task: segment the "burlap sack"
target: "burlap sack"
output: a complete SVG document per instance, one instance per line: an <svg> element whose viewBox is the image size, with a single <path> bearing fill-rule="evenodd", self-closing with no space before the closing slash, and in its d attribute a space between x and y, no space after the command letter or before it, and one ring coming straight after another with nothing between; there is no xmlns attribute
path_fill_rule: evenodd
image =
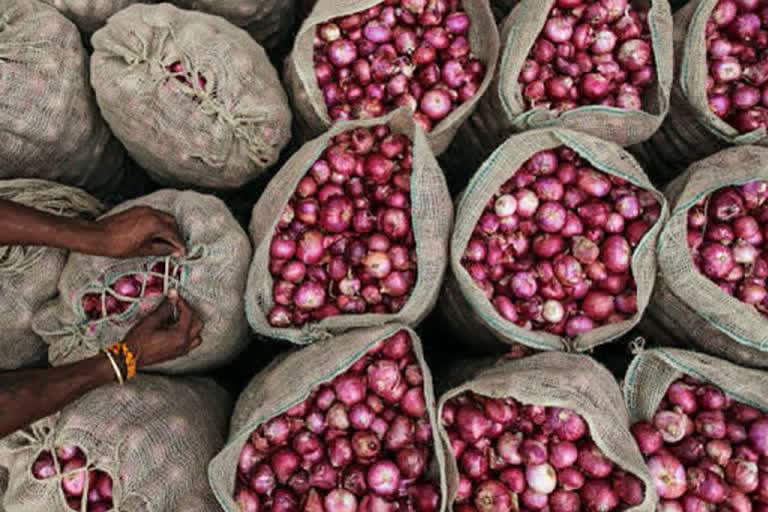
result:
<svg viewBox="0 0 768 512"><path fill-rule="evenodd" d="M58 280L66 261L67 251L49 248L28 246L0 246L0 324L2 328L0 339L0 370L13 370L45 361L47 346L32 330L32 316L42 305L56 296ZM57 215L90 217L94 218L103 211L102 205L94 198L79 189L41 180L29 179L0 180L0 199L12 201Z"/></svg>
<svg viewBox="0 0 768 512"><path fill-rule="evenodd" d="M43 480L35 480L30 469L42 450L52 451L62 444L78 445L86 455L89 469L103 470L112 477L114 510L121 512L214 512L217 508L206 478L206 465L224 443L231 400L224 390L207 379L171 379L155 376L142 375L123 388L116 384L105 386L89 393L59 412L7 437L0 442L0 459L9 467L8 489L3 502L6 512L49 512L69 510L65 502L59 476ZM57 462L57 473L62 470Z"/></svg>
<svg viewBox="0 0 768 512"><path fill-rule="evenodd" d="M303 23L296 36L292 52L286 61L284 79L299 121L309 137L314 137L325 131L332 123L315 76L313 60L313 43L317 26L334 18L355 13L379 4L382 0L318 0L309 17ZM468 38L473 54L487 66L487 73L476 94L471 100L462 104L436 125L427 136L430 146L436 155L443 153L452 141L459 127L470 115L475 108L479 100L488 88L495 73L499 48L498 32L487 0L463 1L463 6L472 21Z"/></svg>
<svg viewBox="0 0 768 512"><path fill-rule="evenodd" d="M619 387L610 372L604 367L587 356L550 352L514 361L502 361L474 375L441 395L438 402L437 417L441 418L444 405L452 398L469 391L491 398L504 398L511 397L525 404L574 409L588 424L593 441L608 458L621 468L642 480L646 489L643 503L625 510L636 512L653 512L658 501L654 485L641 455L629 430L629 417ZM450 451L447 433L441 423L438 429L443 441L449 504L453 504L458 484L458 470L456 461ZM457 367L458 374L464 373L464 369Z"/></svg>
<svg viewBox="0 0 768 512"><path fill-rule="evenodd" d="M768 386L768 375L761 371L744 368L714 357L694 352L671 348L644 350L634 358L627 372L623 385L624 394L632 422L651 420L655 413L669 386L676 380L685 375L710 383L720 388L736 401L768 412L768 397L766 393Z"/></svg>
<svg viewBox="0 0 768 512"><path fill-rule="evenodd" d="M475 349L499 349L499 342L510 344L516 341L537 350L561 350L582 352L616 339L626 333L639 321L648 302L654 285L656 266L654 250L657 237L668 212L665 197L654 188L641 168L630 154L617 145L588 135L564 129L551 128L532 131L512 136L490 156L471 180L457 205L456 222L451 240L450 261L451 271L441 296L439 308L442 317L461 338ZM638 312L627 321L603 326L570 340L542 331L531 331L504 320L461 264L461 259L475 227L488 201L511 176L534 154L540 151L555 148L562 145L570 147L600 171L623 178L641 188L652 192L662 206L661 217L634 249L631 268L637 287Z"/></svg>
<svg viewBox="0 0 768 512"><path fill-rule="evenodd" d="M123 150L110 133L99 113L88 79L88 57L76 27L55 9L36 0L0 0L0 56L3 70L0 76L0 127L0 178L40 178L84 188L96 193L108 193L118 185L122 175Z"/></svg>
<svg viewBox="0 0 768 512"><path fill-rule="evenodd" d="M171 262L182 267L181 278L159 274L164 280L165 290L175 287L198 313L205 324L202 334L202 344L187 355L153 367L148 370L171 374L199 372L228 363L242 350L248 340L248 329L244 312L243 297L251 249L246 235L222 201L214 197L188 191L162 190L145 197L123 203L108 213L116 213L132 206L145 205L173 214L186 242L187 255L182 258L138 258L122 260L72 253L67 261L58 284L59 297L45 305L33 318L33 329L49 346L48 360L54 365L62 365L94 355L103 347L123 338L128 330L160 302L160 297L140 299L119 296L109 285L123 275L141 273L157 261ZM87 320L80 299L87 293L100 293L104 298L108 294L133 303L124 313L96 320Z"/></svg>
<svg viewBox="0 0 768 512"><path fill-rule="evenodd" d="M91 38L95 51L91 60L91 81L104 118L135 160L156 180L165 185L189 184L209 188L229 189L239 187L261 174L277 160L280 151L290 138L291 114L286 95L264 50L245 32L220 17L179 9L169 4L149 5L136 4L116 14ZM173 73L168 67L181 62L183 73ZM200 74L205 78L205 87L200 86Z"/></svg>
<svg viewBox="0 0 768 512"><path fill-rule="evenodd" d="M42 0L43 2L55 7L63 14L77 25L83 32L92 33L103 26L108 18L119 11L129 6L139 2L144 3L153 3L157 0Z"/></svg>
<svg viewBox="0 0 768 512"><path fill-rule="evenodd" d="M183 8L201 11L223 17L235 25L243 27L252 35L254 39L268 49L276 48L290 36L294 21L294 0L171 0L177 5Z"/></svg>
<svg viewBox="0 0 768 512"><path fill-rule="evenodd" d="M5 493L7 489L8 481L8 472L6 468L0 466L0 512L6 512L2 504Z"/></svg>
<svg viewBox="0 0 768 512"><path fill-rule="evenodd" d="M427 409L433 433L438 422L435 412L435 399L430 370L425 361L421 342L415 332L403 325L391 324L383 327L358 330L282 356L254 377L237 401L231 421L229 439L225 447L211 461L208 470L210 484L222 508L228 512L237 512L239 508L232 498L234 491L238 461L241 449L253 430L270 419L283 413L291 407L305 400L316 387L331 380L346 370L376 344L402 330L406 330L410 334L411 345L424 377L424 389ZM434 434L435 450L428 473L439 484L441 495L441 512L445 512L446 494L443 452L439 448L439 438Z"/></svg>
<svg viewBox="0 0 768 512"><path fill-rule="evenodd" d="M726 147L736 145L754 144L764 146L768 145L768 135L764 129L740 135L735 128L716 116L710 111L705 87L708 70L706 59L705 25L718 0L694 0L675 13L674 22L675 77L669 113L660 129L648 143L636 149L641 158L657 175L658 181L666 183L682 171L689 164L717 152Z"/></svg>
<svg viewBox="0 0 768 512"><path fill-rule="evenodd" d="M687 212L700 198L724 186L746 183L757 179L768 180L768 149L754 146L730 148L694 164L682 175L669 185L665 192L670 201L672 214L659 237L657 249L659 277L649 308L649 319L659 323L686 343L706 352L746 366L768 368L768 321L754 307L726 294L708 278L695 268L687 243Z"/></svg>
<svg viewBox="0 0 768 512"><path fill-rule="evenodd" d="M449 237L453 222L453 205L442 172L429 147L423 132L418 129L407 111L401 108L385 117L372 120L338 123L324 135L304 145L284 166L272 180L253 209L250 231L255 251L249 274L246 298L246 310L250 325L259 334L303 345L357 328L377 326L392 322L415 326L434 308L445 271ZM358 127L369 127L386 123L393 132L403 133L413 141L413 169L411 177L411 222L416 242L417 264L417 280L407 303L399 313L392 315L379 314L339 315L308 324L301 329L272 327L268 321L268 315L273 306L273 279L269 272L270 246L279 215L294 192L298 183L327 146L328 141L337 134Z"/></svg>
<svg viewBox="0 0 768 512"><path fill-rule="evenodd" d="M522 90L518 80L523 65L546 21L555 0L522 0L516 4L501 26L501 53L498 73L469 121L463 125L457 138L463 151L471 151L476 160L486 156L512 133L538 128L560 127L579 131L627 146L646 140L658 129L668 110L670 90L673 77L672 50L672 18L668 0L633 0L632 5L649 7L648 20L651 32L656 79L643 96L643 111L630 111L613 107L597 106L580 107L556 116L544 108L538 108L527 111Z"/></svg>

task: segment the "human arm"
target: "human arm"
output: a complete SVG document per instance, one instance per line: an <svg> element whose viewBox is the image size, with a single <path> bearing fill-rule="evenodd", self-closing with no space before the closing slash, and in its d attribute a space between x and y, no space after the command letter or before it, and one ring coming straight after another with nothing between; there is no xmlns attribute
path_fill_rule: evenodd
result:
<svg viewBox="0 0 768 512"><path fill-rule="evenodd" d="M28 245L45 246L70 250L87 254L112 257L129 257L153 255L164 256L169 255L180 256L184 255L184 243L174 219L171 215L145 206L134 207L119 213L94 221L73 217L60 216L45 212L11 201L0 199L0 245Z"/></svg>
<svg viewBox="0 0 768 512"><path fill-rule="evenodd" d="M115 370L106 355L102 354L74 363L58 367L0 373L0 439L17 430L37 420L54 413L92 390L115 381L116 377ZM195 311L172 289L168 298L155 311L140 322L126 335L124 342L135 356L138 368L149 366L185 355L201 343L200 333L204 325ZM174 307L178 317L174 322Z"/></svg>

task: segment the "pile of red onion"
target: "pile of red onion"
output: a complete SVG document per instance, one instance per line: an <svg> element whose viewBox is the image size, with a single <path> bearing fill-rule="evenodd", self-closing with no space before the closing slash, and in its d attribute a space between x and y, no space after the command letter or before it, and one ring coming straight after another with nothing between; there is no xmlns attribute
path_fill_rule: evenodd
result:
<svg viewBox="0 0 768 512"><path fill-rule="evenodd" d="M765 240L768 236L768 205L764 205L768 195L768 182L756 181L744 185L721 188L709 196L702 197L688 212L688 243L696 268L715 283L726 293L754 306L764 315L768 315L768 293L765 288L768 275L768 253L765 249Z"/></svg>
<svg viewBox="0 0 768 512"><path fill-rule="evenodd" d="M298 184L296 191L281 215L271 242L269 270L274 279L273 298L275 305L268 315L268 322L275 327L299 327L309 322L340 314L397 313L405 305L416 282L416 249L410 216L410 177L413 165L412 143L405 135L391 132L385 124L371 128L359 128L341 133L333 138L324 152Z"/></svg>
<svg viewBox="0 0 768 512"><path fill-rule="evenodd" d="M240 453L234 497L243 512L273 511L282 512L433 512L439 510L440 496L438 488L427 473L434 447L431 424L428 417L421 369L410 346L410 337L406 331L401 331L377 345L333 381L320 386L304 401L258 427L251 435Z"/></svg>
<svg viewBox="0 0 768 512"><path fill-rule="evenodd" d="M492 399L468 392L449 400L443 407L442 422L447 431L451 449L459 470L459 479L454 508L454 512L499 512L524 511L579 512L583 510L594 512L607 512L641 504L644 497L643 484L638 478L621 470L602 453L592 440L586 422L574 411L561 408L522 404L511 398Z"/></svg>
<svg viewBox="0 0 768 512"><path fill-rule="evenodd" d="M642 110L642 94L654 80L653 54L647 20L648 9L632 7L627 0L556 0L542 31L531 50L523 66L519 79L528 109L545 107L552 111L563 112L585 105L602 105L630 110Z"/></svg>
<svg viewBox="0 0 768 512"><path fill-rule="evenodd" d="M768 23L768 10L759 0L720 0L711 13L705 32L709 73L706 83L706 88L710 110L741 133L749 132L768 125L768 54L764 53L768 45L768 30L761 23Z"/></svg>
<svg viewBox="0 0 768 512"><path fill-rule="evenodd" d="M404 106L414 112L414 119L428 132L460 105L475 96L486 73L486 66L472 55L468 39L470 20L459 0L384 0L380 4L355 14L337 18L317 27L314 45L314 64L315 74L330 116L333 120L373 118Z"/></svg>
<svg viewBox="0 0 768 512"><path fill-rule="evenodd" d="M42 452L33 464L32 469L33 476L39 480L57 477L54 455L58 463L62 474L68 474L61 479L61 486L70 509L78 511L82 510L82 500L87 499L87 512L105 512L113 509L112 494L112 479L107 473L97 470L86 470L86 457L80 448L72 445L62 445L56 449L55 455L48 451Z"/></svg>
<svg viewBox="0 0 768 512"><path fill-rule="evenodd" d="M147 266L146 273L140 272L133 275L125 275L115 280L110 286L114 293L120 296L136 299L162 296L164 292L164 284L166 269L166 263L161 261ZM81 299L81 305L87 317L92 320L97 320L108 316L122 313L128 309L135 301L122 300L109 293L105 293L103 302L101 293L85 293ZM168 277L178 279L181 275L181 267L170 263L168 269ZM146 280L146 284L144 287L142 296L142 287Z"/></svg>
<svg viewBox="0 0 768 512"><path fill-rule="evenodd" d="M572 150L564 147L538 152L513 175L488 202L463 255L462 264L503 318L528 330L544 330L553 334L574 337L605 324L624 321L637 312L636 287L630 269L633 249L660 216L661 206L651 192L641 189L618 177L599 172Z"/></svg>
<svg viewBox="0 0 768 512"><path fill-rule="evenodd" d="M673 383L668 389L651 423L640 422L633 425L632 431L643 454L661 500L658 510L662 512L709 512L715 510L733 512L768 512L768 414L733 400L716 387L686 377Z"/></svg>

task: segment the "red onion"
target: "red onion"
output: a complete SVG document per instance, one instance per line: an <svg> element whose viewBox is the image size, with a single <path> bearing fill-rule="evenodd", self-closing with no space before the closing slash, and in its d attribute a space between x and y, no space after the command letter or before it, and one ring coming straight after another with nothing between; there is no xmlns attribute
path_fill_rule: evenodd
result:
<svg viewBox="0 0 768 512"><path fill-rule="evenodd" d="M82 496L86 484L87 472L83 469L85 466L85 460L81 458L75 458L70 460L62 466L61 473L64 475L61 480L61 484L64 491L68 496L75 497Z"/></svg>
<svg viewBox="0 0 768 512"><path fill-rule="evenodd" d="M614 509L618 506L619 502L618 498L608 482L604 480L590 480L585 483L580 492L580 496L583 503L588 510L596 512L608 512Z"/></svg>
<svg viewBox="0 0 768 512"><path fill-rule="evenodd" d="M512 495L509 489L501 482L493 480L487 480L476 486L473 504L479 512L509 512L515 508L515 503Z"/></svg>
<svg viewBox="0 0 768 512"><path fill-rule="evenodd" d="M32 467L32 472L34 477L39 480L51 478L56 475L56 470L53 459L50 452L43 452L37 458Z"/></svg>
<svg viewBox="0 0 768 512"><path fill-rule="evenodd" d="M764 417L752 423L749 430L749 438L752 444L752 446L761 457L768 457L768 417Z"/></svg>

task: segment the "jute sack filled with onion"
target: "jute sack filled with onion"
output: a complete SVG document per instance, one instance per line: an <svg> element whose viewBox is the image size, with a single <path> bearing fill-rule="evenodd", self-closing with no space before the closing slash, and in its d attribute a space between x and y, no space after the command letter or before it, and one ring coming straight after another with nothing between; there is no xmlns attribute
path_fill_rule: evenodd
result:
<svg viewBox="0 0 768 512"><path fill-rule="evenodd" d="M255 40L267 49L278 49L291 34L295 18L294 14L296 8L293 1L273 0L171 0L174 4L187 9L197 10L223 17L232 23L245 29Z"/></svg>
<svg viewBox="0 0 768 512"><path fill-rule="evenodd" d="M472 510L501 511L548 508L552 510L654 511L657 501L652 480L629 430L629 417L618 385L608 370L587 356L550 352L514 361L502 361L468 375L462 366L448 379L460 381L440 396L437 413L445 453L449 506L460 512Z"/></svg>
<svg viewBox="0 0 768 512"><path fill-rule="evenodd" d="M664 196L655 190L636 161L618 145L566 129L543 129L512 136L484 163L462 194L457 207L457 219L451 241L450 270L439 305L443 318L472 348L497 350L501 344L520 343L534 349L584 351L615 339L629 331L643 314L654 285L656 266L654 250L656 239L668 212Z"/></svg>
<svg viewBox="0 0 768 512"><path fill-rule="evenodd" d="M287 97L266 52L243 30L216 16L180 9L165 3L158 5L134 5L117 13L92 37L91 80L99 106L107 122L131 155L156 181L169 186L184 184L208 188L227 189L237 188L262 174L274 163L290 137L291 113Z"/></svg>
<svg viewBox="0 0 768 512"><path fill-rule="evenodd" d="M117 12L126 8L136 3L154 3L158 0L100 0L96 1L92 0L41 0L44 2L56 8L65 16L76 24L80 30L86 33L91 33L95 31L105 24L107 19Z"/></svg>
<svg viewBox="0 0 768 512"><path fill-rule="evenodd" d="M170 288L176 288L200 315L206 326L201 333L202 344L184 357L153 367L154 371L176 374L202 371L225 364L233 359L247 342L248 330L243 301L251 248L246 235L223 202L217 198L189 191L161 190L150 195L123 203L108 213L116 213L134 206L148 206L173 215L185 240L187 254L180 258L147 257L122 260L72 253L69 258L59 280L59 296L37 312L33 321L33 329L49 346L49 361L55 365L61 365L95 355L102 348L122 339L129 329L156 307Z"/></svg>
<svg viewBox="0 0 768 512"><path fill-rule="evenodd" d="M445 151L459 127L471 113L491 82L496 67L499 45L497 29L487 1L363 0L319 0L297 34L291 55L286 62L285 79L296 113L307 137L317 136L338 120L351 120L378 117L399 107L409 108L427 133L430 146L437 155Z"/></svg>
<svg viewBox="0 0 768 512"><path fill-rule="evenodd" d="M648 321L660 325L672 336L703 351L746 366L768 368L768 323L766 319L766 299L765 280L768 275L768 258L762 251L766 220L764 203L768 197L768 149L754 146L727 149L696 163L669 185L665 191L670 200L672 215L660 234L657 249L659 272L656 288L648 309Z"/></svg>
<svg viewBox="0 0 768 512"><path fill-rule="evenodd" d="M44 418L0 441L0 461L9 468L8 486L2 505L6 512L27 512L31 510L99 512L114 510L129 512L162 512L173 510L207 512L215 509L216 505L205 475L205 469L210 459L224 444L228 417L231 411L231 398L211 380L192 378L170 378L142 375L122 388L115 383L92 391L54 415Z"/></svg>
<svg viewBox="0 0 768 512"><path fill-rule="evenodd" d="M324 135L304 145L277 174L254 207L249 233L256 249L248 278L246 309L250 325L259 334L304 345L360 327L370 327L392 322L416 326L434 307L445 270L448 241L453 219L453 206L443 174L421 130L406 110L400 109L385 117L373 120L339 123Z"/></svg>
<svg viewBox="0 0 768 512"><path fill-rule="evenodd" d="M415 332L404 326L391 324L383 327L359 330L282 356L254 378L239 398L232 419L228 444L209 464L209 478L216 497L225 510L254 512L261 507L274 508L291 507L301 510L352 511L395 507L420 512L445 511L446 497L443 454L436 433L435 401L430 370L426 364L421 343Z"/></svg>
<svg viewBox="0 0 768 512"><path fill-rule="evenodd" d="M747 369L708 355L676 349L646 350L637 356L628 369L624 383L624 391L633 425L631 430L643 455L660 498L660 510L699 509L764 510L768 502L768 468L765 463L768 452L768 403L765 392L768 387L768 376L762 371Z"/></svg>
<svg viewBox="0 0 768 512"><path fill-rule="evenodd" d="M567 0L520 1L504 20L501 30L501 49L499 71L475 112L459 133L459 141L476 155L484 158L511 133L537 128L560 127L579 131L627 146L646 140L657 130L667 113L673 72L672 55L672 17L667 0L628 2L624 0L601 0L584 2Z"/></svg>
<svg viewBox="0 0 768 512"><path fill-rule="evenodd" d="M59 278L66 262L67 252L59 249L28 246L0 246L0 301L3 305L0 315L0 323L5 331L0 341L0 370L13 370L45 361L47 348L43 341L32 329L33 315L47 302L56 296ZM0 198L58 215L94 218L103 211L103 206L94 198L85 192L75 188L41 180L29 179L0 180Z"/></svg>
<svg viewBox="0 0 768 512"><path fill-rule="evenodd" d="M768 81L768 68L762 54L765 43L765 26L758 2L738 2L731 0L702 0L690 2L674 15L675 75L669 114L657 134L646 144L638 148L638 153L649 168L659 173L658 181L669 182L690 164L732 145L767 145L766 128L768 124L768 98L762 93Z"/></svg>
<svg viewBox="0 0 768 512"><path fill-rule="evenodd" d="M88 57L77 28L54 8L37 1L19 0L1 0L0 7L3 17L0 27L0 50L3 56L3 74L0 80L0 95L3 99L0 120L3 129L0 135L0 178L40 178L84 188L94 193L107 194L119 184L123 171L122 167L124 153L118 142L114 139L101 116L88 80Z"/></svg>

